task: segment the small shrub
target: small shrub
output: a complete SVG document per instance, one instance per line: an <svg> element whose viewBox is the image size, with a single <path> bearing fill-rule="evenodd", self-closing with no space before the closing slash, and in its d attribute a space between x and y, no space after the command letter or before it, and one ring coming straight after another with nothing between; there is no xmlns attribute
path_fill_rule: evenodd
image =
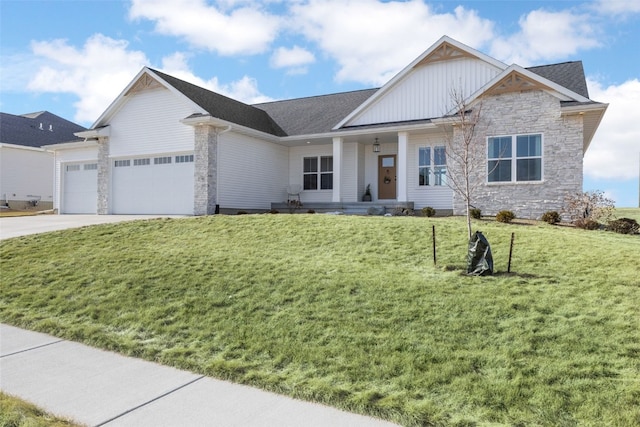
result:
<svg viewBox="0 0 640 427"><path fill-rule="evenodd" d="M482 218L482 214L481 209L477 208L473 208L470 210L470 214L473 219L480 219Z"/></svg>
<svg viewBox="0 0 640 427"><path fill-rule="evenodd" d="M640 224L636 220L629 218L619 218L608 223L607 230L622 234L636 234L640 233Z"/></svg>
<svg viewBox="0 0 640 427"><path fill-rule="evenodd" d="M243 210L239 210L237 213L237 215L244 215L248 214L248 212Z"/></svg>
<svg viewBox="0 0 640 427"><path fill-rule="evenodd" d="M279 214L279 211L275 209L272 209L270 210L266 213L273 214Z"/></svg>
<svg viewBox="0 0 640 427"><path fill-rule="evenodd" d="M306 212L309 214L314 214L316 213L315 210L311 209L310 209Z"/></svg>
<svg viewBox="0 0 640 427"><path fill-rule="evenodd" d="M391 214L393 215L391 216L407 216L409 212L408 211L407 209L401 207L398 207L394 208Z"/></svg>
<svg viewBox="0 0 640 427"><path fill-rule="evenodd" d="M560 214L556 211L547 211L542 215L541 220L549 224L556 224L560 222L561 220Z"/></svg>
<svg viewBox="0 0 640 427"><path fill-rule="evenodd" d="M573 223L576 227L587 230L595 230L600 229L601 226L598 222L588 218L582 218L575 220Z"/></svg>
<svg viewBox="0 0 640 427"><path fill-rule="evenodd" d="M578 220L582 224L587 220L605 223L613 219L615 207L614 201L606 197L602 191L596 190L582 193L568 194L565 198L563 212L568 215L575 224Z"/></svg>
<svg viewBox="0 0 640 427"><path fill-rule="evenodd" d="M431 217L435 216L436 212L435 209L429 206L422 208L421 211L422 215L427 217Z"/></svg>
<svg viewBox="0 0 640 427"><path fill-rule="evenodd" d="M512 211L506 210L501 210L496 216L496 220L499 222L506 223L510 223L514 218L515 220L515 215Z"/></svg>

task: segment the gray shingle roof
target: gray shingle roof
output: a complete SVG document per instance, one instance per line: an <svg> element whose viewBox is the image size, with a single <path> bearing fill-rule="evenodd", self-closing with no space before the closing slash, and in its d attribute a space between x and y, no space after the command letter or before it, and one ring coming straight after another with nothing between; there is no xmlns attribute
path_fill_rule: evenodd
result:
<svg viewBox="0 0 640 427"><path fill-rule="evenodd" d="M562 63L539 66L529 67L526 69L566 88L587 98L589 98L582 61L571 61Z"/></svg>
<svg viewBox="0 0 640 427"><path fill-rule="evenodd" d="M332 128L375 93L379 89L367 89L363 90L310 97L256 104L254 106L267 112L285 131L290 136L331 132Z"/></svg>
<svg viewBox="0 0 640 427"><path fill-rule="evenodd" d="M213 117L244 126L260 131L277 136L286 136L286 134L274 120L264 111L247 104L237 101L214 92L192 84L156 70L150 69L155 73L195 103L204 109Z"/></svg>
<svg viewBox="0 0 640 427"><path fill-rule="evenodd" d="M248 105L155 70L151 70L214 117L277 136L287 136L310 135L330 132L332 128L376 92L378 88L301 98ZM532 67L526 69L588 98L588 93L581 60L563 63Z"/></svg>
<svg viewBox="0 0 640 427"><path fill-rule="evenodd" d="M45 111L41 112L21 115L14 115L6 113L0 113L0 142L2 143L34 147L81 140L73 134L87 129L86 128L64 119L49 112Z"/></svg>

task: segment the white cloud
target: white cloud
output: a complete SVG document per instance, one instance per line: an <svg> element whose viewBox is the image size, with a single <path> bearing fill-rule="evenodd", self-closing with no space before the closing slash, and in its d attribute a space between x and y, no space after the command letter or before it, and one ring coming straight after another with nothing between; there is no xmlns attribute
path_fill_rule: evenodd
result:
<svg viewBox="0 0 640 427"><path fill-rule="evenodd" d="M477 12L458 6L453 13L437 14L421 0L384 2L376 0L313 0L291 6L292 17L290 21L291 28L317 44L322 51L337 62L339 67L336 76L337 81L355 81L378 85L383 84L419 55L444 34L448 35L473 47L480 47L493 38L493 25L490 21L480 18Z"/></svg>
<svg viewBox="0 0 640 427"><path fill-rule="evenodd" d="M585 175L594 178L619 179L630 179L638 176L638 159L640 155L640 123L635 116L640 99L640 80L636 79L626 81L620 85L612 85L604 88L598 81L587 79L588 86L591 99L610 104L590 146L584 158L584 165Z"/></svg>
<svg viewBox="0 0 640 427"><path fill-rule="evenodd" d="M287 68L303 66L315 62L315 56L309 51L296 45L291 48L281 47L277 49L273 54L270 62L272 67L277 68Z"/></svg>
<svg viewBox="0 0 640 427"><path fill-rule="evenodd" d="M187 60L187 56L183 53L176 53L162 59L162 71L175 77L188 82L215 92L236 100L250 104L272 101L273 99L261 93L258 88L257 80L248 76L244 76L240 79L227 84L220 83L217 77L206 80L195 75L188 65Z"/></svg>
<svg viewBox="0 0 640 427"><path fill-rule="evenodd" d="M69 45L66 40L40 41L32 41L31 48L34 55L42 59L46 65L41 66L29 82L27 87L30 92L71 93L79 97L79 101L73 104L76 109L74 120L81 122L94 122L131 80L148 61L143 52L127 50L128 44L125 40L114 40L99 33L88 38L83 47L79 48Z"/></svg>
<svg viewBox="0 0 640 427"><path fill-rule="evenodd" d="M594 5L596 9L600 12L605 14L620 15L630 13L640 13L640 3L636 0L598 0Z"/></svg>
<svg viewBox="0 0 640 427"><path fill-rule="evenodd" d="M543 61L563 59L576 53L580 50L594 48L599 46L598 33L587 14L575 14L571 11L551 12L539 9L530 12L519 19L520 31L508 37L496 37L491 46L491 55L509 64L514 63L523 66L536 65L538 61Z"/></svg>
<svg viewBox="0 0 640 427"><path fill-rule="evenodd" d="M185 38L193 47L202 48L216 52L222 55L246 55L262 53L268 48L277 35L280 25L280 18L264 11L255 5L241 6L235 9L222 11L213 6L209 5L203 0L176 0L160 2L156 0L133 0L129 13L130 19L146 19L155 22L155 30L162 34ZM224 9L246 2L233 2L227 1L223 4Z"/></svg>

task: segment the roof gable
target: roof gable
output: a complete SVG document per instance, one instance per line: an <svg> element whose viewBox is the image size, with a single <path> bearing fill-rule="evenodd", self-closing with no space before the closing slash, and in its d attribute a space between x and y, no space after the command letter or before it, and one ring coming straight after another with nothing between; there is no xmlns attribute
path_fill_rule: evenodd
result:
<svg viewBox="0 0 640 427"><path fill-rule="evenodd" d="M334 131L344 127L396 122L411 120L420 120L443 116L450 108L450 90L462 91L468 97L488 81L505 69L507 65L444 35L443 37L401 71L370 98L354 110L335 126Z"/></svg>

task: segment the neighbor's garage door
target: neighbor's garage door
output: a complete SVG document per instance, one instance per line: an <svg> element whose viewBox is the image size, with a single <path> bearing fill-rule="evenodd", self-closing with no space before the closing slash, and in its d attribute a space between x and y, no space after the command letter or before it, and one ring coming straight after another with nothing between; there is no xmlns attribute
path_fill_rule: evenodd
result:
<svg viewBox="0 0 640 427"><path fill-rule="evenodd" d="M95 214L97 210L97 163L78 163L63 165L64 174L63 185L62 213L85 214Z"/></svg>
<svg viewBox="0 0 640 427"><path fill-rule="evenodd" d="M156 157L120 159L112 160L112 214L187 214L192 215L194 211L194 159L193 154Z"/></svg>

